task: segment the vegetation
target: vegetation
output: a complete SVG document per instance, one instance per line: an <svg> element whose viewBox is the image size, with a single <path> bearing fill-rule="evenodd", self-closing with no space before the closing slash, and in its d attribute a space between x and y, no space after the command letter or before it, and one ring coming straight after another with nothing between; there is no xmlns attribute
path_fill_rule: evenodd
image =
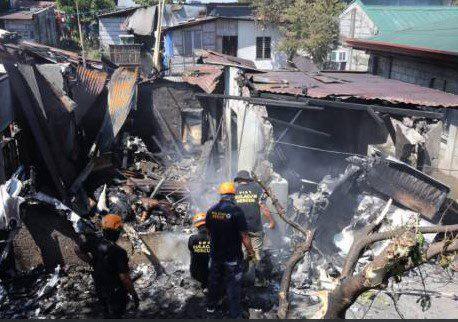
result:
<svg viewBox="0 0 458 322"><path fill-rule="evenodd" d="M98 48L98 29L97 18L100 13L111 10L115 8L115 0L77 0L78 2L81 23L83 32L83 36L86 48ZM66 15L66 26L68 30L68 33L65 38L61 40L61 46L66 49L72 50L79 49L79 36L76 5L75 0L58 0L56 1L58 9L63 11Z"/></svg>
<svg viewBox="0 0 458 322"><path fill-rule="evenodd" d="M306 53L318 64L323 63L327 56L337 43L339 35L338 16L344 9L345 4L338 0L252 0L243 2L252 4L255 9L256 14L262 23L272 23L280 25L284 35L282 43L280 45L280 49L285 51L291 57L298 53Z"/></svg>

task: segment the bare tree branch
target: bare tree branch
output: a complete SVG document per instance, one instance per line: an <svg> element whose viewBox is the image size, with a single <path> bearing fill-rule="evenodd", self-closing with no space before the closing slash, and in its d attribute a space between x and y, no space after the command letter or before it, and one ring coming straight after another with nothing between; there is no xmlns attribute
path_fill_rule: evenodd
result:
<svg viewBox="0 0 458 322"><path fill-rule="evenodd" d="M279 297L279 307L277 312L277 316L281 319L286 319L288 314L289 306L289 291L291 280L291 276L296 265L305 255L311 248L314 235L315 231L308 231L308 235L306 240L298 246L286 264L286 266L282 278L280 286Z"/></svg>

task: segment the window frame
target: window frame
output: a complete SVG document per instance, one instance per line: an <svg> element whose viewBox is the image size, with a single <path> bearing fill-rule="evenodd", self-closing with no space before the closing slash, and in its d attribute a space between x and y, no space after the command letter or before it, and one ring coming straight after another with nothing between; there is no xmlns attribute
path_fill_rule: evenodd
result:
<svg viewBox="0 0 458 322"><path fill-rule="evenodd" d="M272 37L268 36L258 36L260 37L256 37L256 43L255 47L256 53L255 52L256 59L257 61L264 60L272 60ZM261 49L261 52L258 51L259 47L259 46L258 42L261 41L260 45ZM268 57L267 57L266 53L268 52ZM267 45L268 42L268 47Z"/></svg>

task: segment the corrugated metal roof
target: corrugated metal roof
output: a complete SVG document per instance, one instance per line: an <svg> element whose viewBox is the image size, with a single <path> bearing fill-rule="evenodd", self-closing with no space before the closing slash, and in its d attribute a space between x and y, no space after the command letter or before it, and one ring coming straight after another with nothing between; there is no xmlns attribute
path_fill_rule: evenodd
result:
<svg viewBox="0 0 458 322"><path fill-rule="evenodd" d="M458 19L458 7L450 6L394 6L372 5L365 5L358 1L363 9L376 26L380 34L386 34L390 32L409 29L410 28L421 28L422 26L429 25L440 22L444 22Z"/></svg>
<svg viewBox="0 0 458 322"><path fill-rule="evenodd" d="M454 19L449 19L442 21L431 23L426 23L421 26L418 26L396 32L386 33L382 33L381 35L368 39L371 41L383 42L407 46L425 48L442 51L458 53L458 10L453 10L456 14Z"/></svg>
<svg viewBox="0 0 458 322"><path fill-rule="evenodd" d="M87 112L95 102L102 92L105 86L108 77L107 73L100 71L88 69L78 65L76 75L76 83L72 90L73 92L73 96L78 106L77 110L75 114L77 123L78 124Z"/></svg>
<svg viewBox="0 0 458 322"><path fill-rule="evenodd" d="M108 85L108 112L105 117L101 132L101 150L106 151L114 140L124 124L131 110L136 103L137 81L139 74L138 68L131 70L128 68L120 67L114 72Z"/></svg>
<svg viewBox="0 0 458 322"><path fill-rule="evenodd" d="M0 16L0 20L32 20L34 19L34 15L38 12L37 11L33 11L28 10L24 11L20 11Z"/></svg>
<svg viewBox="0 0 458 322"><path fill-rule="evenodd" d="M182 77L183 81L184 81L190 84L199 86L203 90L207 93L213 93L220 81L223 73L223 67L219 66L211 65L201 65L197 66L194 66L185 70Z"/></svg>
<svg viewBox="0 0 458 322"><path fill-rule="evenodd" d="M337 98L344 100L355 98L370 101L375 101L380 100L395 104L399 103L410 104L427 107L439 107L458 108L458 95L449 94L441 91L399 81L385 78L364 73L340 72L324 72L318 75L307 75L301 72L275 71L258 74L246 74L257 90L264 92L302 96L307 96L313 98Z"/></svg>
<svg viewBox="0 0 458 322"><path fill-rule="evenodd" d="M117 9L116 10L101 14L98 16L99 18L118 17L128 16L134 12L139 8L142 8L138 6L134 7Z"/></svg>
<svg viewBox="0 0 458 322"><path fill-rule="evenodd" d="M166 27L162 30L165 32L176 29L181 28L189 27L212 21L219 19L218 17L205 16L205 17L194 18L187 21L180 22L172 26Z"/></svg>
<svg viewBox="0 0 458 322"><path fill-rule="evenodd" d="M228 55L209 50L197 50L196 53L199 56L203 63L208 64L227 66L237 67L243 69L251 71L258 71L254 63L250 60L240 58Z"/></svg>

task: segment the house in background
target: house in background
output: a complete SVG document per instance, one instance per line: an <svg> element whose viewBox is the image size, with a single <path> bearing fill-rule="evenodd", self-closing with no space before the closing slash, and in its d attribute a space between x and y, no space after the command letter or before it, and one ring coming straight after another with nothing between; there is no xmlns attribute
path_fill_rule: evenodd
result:
<svg viewBox="0 0 458 322"><path fill-rule="evenodd" d="M278 45L281 39L281 34L278 27L273 25L263 26L256 21L250 6L233 3L214 3L204 4L197 3L193 4L170 4L165 6L162 23L163 31L163 41L164 63L166 67L176 70L183 70L184 66L195 63L195 51L201 49L210 50L244 59L253 60L257 68L269 70L282 68L286 67L286 55L278 50ZM156 5L149 7L135 7L119 9L99 16L99 36L101 49L107 53L113 47L128 44L142 44L148 52L153 47L158 14Z"/></svg>
<svg viewBox="0 0 458 322"><path fill-rule="evenodd" d="M21 5L23 9L12 11L0 16L0 27L8 31L17 33L23 40L29 40L52 46L56 46L58 43L58 36L54 6L55 8L55 4L49 5L50 2L37 2L37 6L41 3L44 5L40 6L25 7Z"/></svg>
<svg viewBox="0 0 458 322"><path fill-rule="evenodd" d="M453 7L442 5L444 1L434 0L385 0L381 1L369 0L355 0L348 6L340 16L340 29L341 45L332 53L331 58L333 69L359 71L367 71L369 64L369 55L362 51L347 46L343 43L346 38L367 39L376 36L388 35L400 31L426 24L432 24L452 19L456 19L456 12L458 7Z"/></svg>
<svg viewBox="0 0 458 322"><path fill-rule="evenodd" d="M263 70L281 69L286 67L287 56L277 49L281 39L281 34L278 27L270 24L262 25L256 21L250 6L230 3L232 4L207 4L207 15L165 28L163 33L164 37L165 60L172 70L181 70L185 65L194 63L194 52L199 49L210 50L240 58L254 61L256 68Z"/></svg>

